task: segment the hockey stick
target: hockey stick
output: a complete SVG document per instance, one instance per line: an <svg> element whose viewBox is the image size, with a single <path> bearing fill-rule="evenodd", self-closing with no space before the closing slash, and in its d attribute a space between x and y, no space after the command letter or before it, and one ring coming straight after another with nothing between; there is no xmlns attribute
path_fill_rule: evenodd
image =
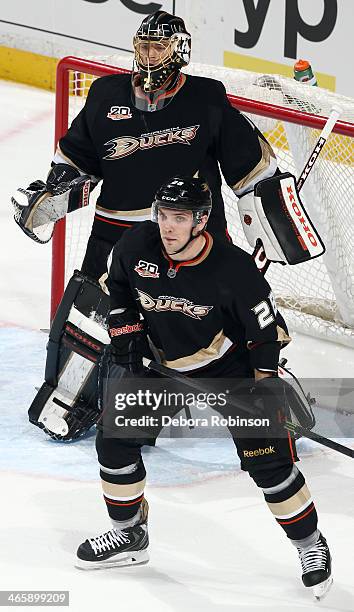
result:
<svg viewBox="0 0 354 612"><path fill-rule="evenodd" d="M181 373L156 362L144 358L144 366L164 377L180 382L184 385L203 393L214 393L215 389L210 388L198 379L190 378ZM284 425L285 429L294 434L298 434L343 454L354 459L354 450L321 435L287 421ZM250 415L259 417L259 413L254 410L247 404L241 400L236 400L230 397L228 400L228 404Z"/></svg>
<svg viewBox="0 0 354 612"><path fill-rule="evenodd" d="M150 370L157 373L162 376L175 381L180 382L184 385L202 393L215 393L215 389L203 383L198 379L191 378L186 376L180 372L172 369L154 361L143 358L143 364ZM259 413L254 410L247 404L241 401L236 402L231 398L227 401L230 405L247 413L252 416L259 416Z"/></svg>
<svg viewBox="0 0 354 612"><path fill-rule="evenodd" d="M342 111L339 107L333 106L331 110L326 123L311 154L297 182L297 189L299 193L307 179L309 174L320 154L328 138L340 116Z"/></svg>
<svg viewBox="0 0 354 612"><path fill-rule="evenodd" d="M290 422L285 422L284 426L289 432L294 434L298 434L302 436L313 440L318 443L330 448L347 456L354 458L354 450L334 441L323 436L315 433L298 425L296 425Z"/></svg>
<svg viewBox="0 0 354 612"><path fill-rule="evenodd" d="M343 111L337 106L333 106L330 112L327 120L323 128L315 146L304 167L296 183L297 191L300 192L322 150L326 143L328 138L340 116ZM268 269L271 262L267 259L263 245L260 239L258 240L252 255L261 273L264 275Z"/></svg>

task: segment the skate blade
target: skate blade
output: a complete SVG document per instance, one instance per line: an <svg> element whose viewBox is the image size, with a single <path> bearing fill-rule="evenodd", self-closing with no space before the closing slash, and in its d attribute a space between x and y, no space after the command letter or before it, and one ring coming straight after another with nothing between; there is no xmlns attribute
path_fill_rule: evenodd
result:
<svg viewBox="0 0 354 612"><path fill-rule="evenodd" d="M135 551L124 554L121 554L115 558L113 557L104 561L98 561L94 562L86 561L77 558L75 563L75 567L79 569L88 570L106 569L114 567L122 567L134 565L142 565L147 564L149 560L149 556L147 550L140 551Z"/></svg>
<svg viewBox="0 0 354 612"><path fill-rule="evenodd" d="M314 596L317 601L321 600L326 596L330 589L333 583L333 578L331 575L330 577L321 583L312 587Z"/></svg>

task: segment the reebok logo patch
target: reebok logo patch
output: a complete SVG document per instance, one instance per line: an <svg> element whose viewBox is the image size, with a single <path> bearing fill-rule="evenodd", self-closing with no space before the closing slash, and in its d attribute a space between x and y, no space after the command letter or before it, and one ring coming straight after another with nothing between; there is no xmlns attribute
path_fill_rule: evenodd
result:
<svg viewBox="0 0 354 612"><path fill-rule="evenodd" d="M255 449L257 450L244 450L243 453L244 457L254 457L272 454L276 452L274 448L274 446L268 446L270 447Z"/></svg>

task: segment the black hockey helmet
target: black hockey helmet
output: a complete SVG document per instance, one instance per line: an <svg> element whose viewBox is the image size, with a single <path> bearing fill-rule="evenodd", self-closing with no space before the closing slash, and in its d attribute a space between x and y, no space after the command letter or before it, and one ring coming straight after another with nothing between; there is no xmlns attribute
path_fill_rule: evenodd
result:
<svg viewBox="0 0 354 612"><path fill-rule="evenodd" d="M170 179L159 188L155 196L155 199L152 205L152 221L158 222L158 211L160 207L177 210L184 210L193 212L193 228L201 221L203 214L209 217L212 207L212 197L210 189L206 181L202 178L198 178L187 176L177 176Z"/></svg>
<svg viewBox="0 0 354 612"><path fill-rule="evenodd" d="M174 73L178 76L180 69L188 64L190 60L191 44L191 37L186 28L182 18L163 11L158 11L147 16L142 22L133 40L137 70L141 78L141 88L148 93L163 90L166 83ZM149 60L149 47L153 45L161 48L158 54L159 58L153 65Z"/></svg>

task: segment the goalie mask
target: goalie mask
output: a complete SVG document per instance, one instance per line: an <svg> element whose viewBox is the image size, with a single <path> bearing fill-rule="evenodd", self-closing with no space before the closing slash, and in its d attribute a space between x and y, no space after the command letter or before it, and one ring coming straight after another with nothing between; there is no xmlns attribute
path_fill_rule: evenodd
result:
<svg viewBox="0 0 354 612"><path fill-rule="evenodd" d="M144 19L133 40L135 56L136 71L133 77L133 90L140 85L142 96L135 95L134 103L136 107L142 110L152 111L159 110L169 101L173 98L173 92L178 89L181 68L190 62L191 36L186 30L184 22L181 18L162 11L157 11Z"/></svg>
<svg viewBox="0 0 354 612"><path fill-rule="evenodd" d="M202 220L205 215L209 218L212 207L212 196L208 185L204 179L184 176L178 176L172 178L160 187L156 194L152 206L151 221L158 223L158 212L160 208L176 210L191 211L193 216L193 221L192 228L189 239L184 246L174 253L176 254L182 251L196 238L206 229L206 223L203 229L196 234L193 234L193 230Z"/></svg>

